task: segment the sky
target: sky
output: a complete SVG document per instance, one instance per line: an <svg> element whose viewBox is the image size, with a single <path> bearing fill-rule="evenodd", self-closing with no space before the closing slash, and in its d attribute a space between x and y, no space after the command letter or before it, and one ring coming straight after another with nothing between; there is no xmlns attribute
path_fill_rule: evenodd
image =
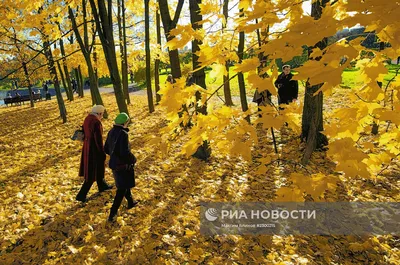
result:
<svg viewBox="0 0 400 265"><path fill-rule="evenodd" d="M189 2L185 1L180 18L178 24L185 25L190 23ZM235 17L238 12L238 0L229 0L229 10L230 8L229 15L231 17ZM216 31L221 29L221 21L216 23L205 23L204 26L205 29L210 32ZM311 13L311 0L306 0L302 3L302 7L304 11L304 14L309 16ZM285 27L290 20L286 20L278 24L276 24L270 29L273 31L277 31ZM233 20L228 20L228 28L233 28ZM186 48L191 49L191 43L186 44ZM223 0L220 0L222 5ZM215 19L217 19L216 17L215 15Z"/></svg>

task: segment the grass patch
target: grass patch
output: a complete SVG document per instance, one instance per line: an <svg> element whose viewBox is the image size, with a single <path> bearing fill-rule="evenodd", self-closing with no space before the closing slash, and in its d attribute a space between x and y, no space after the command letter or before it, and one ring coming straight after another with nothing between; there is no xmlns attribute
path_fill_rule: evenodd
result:
<svg viewBox="0 0 400 265"><path fill-rule="evenodd" d="M365 82L363 79L362 81L361 72L359 69L355 71L353 70L348 70L346 69L342 74L342 82L340 86L344 88L349 88L358 87L362 86ZM389 80L390 80L395 76L397 68L398 69L400 69L400 65L395 67L389 67L389 72L384 78L383 86L385 86Z"/></svg>
<svg viewBox="0 0 400 265"><path fill-rule="evenodd" d="M392 64L391 64L386 67L390 70L388 71L394 71L394 72L398 69L400 69L400 65Z"/></svg>

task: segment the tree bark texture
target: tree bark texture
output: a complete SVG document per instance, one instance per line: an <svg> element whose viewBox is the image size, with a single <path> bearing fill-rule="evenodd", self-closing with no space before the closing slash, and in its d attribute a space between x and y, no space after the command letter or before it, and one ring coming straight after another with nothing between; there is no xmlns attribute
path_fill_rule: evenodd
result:
<svg viewBox="0 0 400 265"><path fill-rule="evenodd" d="M224 92L225 105L228 106L233 106L233 103L231 93L229 77L229 61L227 61L226 63L225 61L226 75L223 76ZM228 19L228 10L229 0L224 0L223 7L223 14L225 18L225 22L222 27L222 30L223 32L226 27L226 26Z"/></svg>
<svg viewBox="0 0 400 265"><path fill-rule="evenodd" d="M119 111L120 112L126 112L129 116L129 113L125 99L122 89L121 80L119 72L118 65L116 57L115 45L114 41L112 23L112 7L110 7L112 1L108 1L108 11L104 0L97 1L98 7L94 1L95 0L89 0L91 5L93 14L96 22L97 28L102 45L110 75L114 90L114 95L115 95Z"/></svg>
<svg viewBox="0 0 400 265"><path fill-rule="evenodd" d="M124 0L118 0L118 10L117 14L118 14L117 18L118 22L119 42L121 62L122 85L125 98L127 104L130 104L130 101L128 87L128 80L127 63L126 42L126 36L123 34L126 34L125 27L125 17Z"/></svg>
<svg viewBox="0 0 400 265"><path fill-rule="evenodd" d="M320 132L323 131L323 93L321 92L314 96L314 95L323 84L323 83L311 86L308 82L306 83L302 121L302 131L301 138L306 140L306 146L302 161L303 164L307 164L309 161L314 150L322 147L328 144L327 137ZM312 3L311 15L316 20L321 17L323 8L330 0L319 0ZM320 41L313 47L309 51L309 55L313 48L317 47L322 50L327 47L327 38ZM319 58L314 59L319 61Z"/></svg>
<svg viewBox="0 0 400 265"><path fill-rule="evenodd" d="M159 72L160 60L158 57L155 61L155 83L156 99L156 103L159 103L161 99L161 95L158 94L158 93L160 89L159 76ZM156 13L156 27L157 43L159 46L161 51L162 48L161 45L161 32L160 17L159 10L157 10Z"/></svg>
<svg viewBox="0 0 400 265"><path fill-rule="evenodd" d="M71 81L70 79L68 67L66 63L66 56L63 41L61 38L59 41L61 54L63 58L62 61L64 77L63 75L60 77L62 77L63 85L67 95L68 99L68 100L73 101L74 97L73 98L73 93L71 85ZM61 75L61 71L60 69L60 73Z"/></svg>
<svg viewBox="0 0 400 265"><path fill-rule="evenodd" d="M53 82L56 93L57 102L59 107L60 115L64 123L68 122L67 121L67 113L62 95L56 70L53 57L52 54L51 48L48 41L46 40L43 43L44 52L48 63L48 69ZM46 37L47 36L43 36L43 39L46 39Z"/></svg>
<svg viewBox="0 0 400 265"><path fill-rule="evenodd" d="M27 68L27 64L24 62L22 62L22 66L23 66L24 73L28 87L28 89L30 97L30 106L33 107L34 107L34 102L32 94L32 86L30 80L29 73Z"/></svg>
<svg viewBox="0 0 400 265"><path fill-rule="evenodd" d="M238 76L238 81L240 94L240 98L242 110L244 112L248 110L248 106L246 92L244 77L243 73L239 71ZM243 59L244 52L245 34L242 30L240 33L239 31L239 37L238 52L237 52L239 60L239 63L241 63ZM243 17L243 10L242 8L239 12L241 13L240 16ZM248 116L247 118L246 118L250 123L250 119Z"/></svg>
<svg viewBox="0 0 400 265"><path fill-rule="evenodd" d="M175 37L170 34L170 31L175 28L176 28L177 22L183 6L184 0L179 0L175 13L174 17L172 20L169 11L168 0L158 0L161 17L163 24L166 39L169 41ZM177 49L172 50L168 49L169 58L170 58L171 73L174 79L181 78L181 71L179 58L179 54Z"/></svg>
<svg viewBox="0 0 400 265"><path fill-rule="evenodd" d="M78 30L76 22L71 8L69 8L69 15L75 35L84 57L88 70L89 79L90 85L90 89L92 100L92 104L103 105L103 103L98 86L97 78L95 72L91 59L91 54L93 49L93 56L95 57L93 45L89 45L89 35L87 26L84 26L84 38L82 39L81 35ZM94 43L95 37L93 32L92 44ZM83 14L85 22L86 20L86 11ZM84 0L81 2L86 5L86 1ZM107 111L103 114L107 117ZM85 95L82 93L81 98ZM86 6L82 9L86 10Z"/></svg>
<svg viewBox="0 0 400 265"><path fill-rule="evenodd" d="M154 112L154 107L152 90L151 83L151 76L150 45L150 33L149 29L150 25L149 18L150 14L149 13L149 0L144 0L145 10L145 47L146 67L146 78L147 94L149 111L150 113Z"/></svg>

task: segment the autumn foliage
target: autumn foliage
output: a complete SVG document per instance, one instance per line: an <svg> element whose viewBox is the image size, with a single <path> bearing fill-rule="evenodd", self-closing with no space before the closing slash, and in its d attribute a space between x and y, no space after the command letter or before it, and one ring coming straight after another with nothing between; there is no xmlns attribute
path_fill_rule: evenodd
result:
<svg viewBox="0 0 400 265"><path fill-rule="evenodd" d="M285 187L289 181L316 198L323 193L323 198L328 201L361 200L398 201L399 188L395 181L398 168L391 169L390 173L374 181L357 178L346 179L335 173L335 164L322 153L317 153L309 166L303 168L295 162L301 157L300 140L288 129L283 128L277 135L283 144L280 149L280 159L291 163L275 163L267 158L259 159L268 166L261 170L258 166L259 160L244 160L216 153L207 164L182 154L182 145L187 144L190 134L170 145L168 155L156 151L148 141L149 135L161 135L167 124L162 108L153 114L147 114L145 96L135 96L130 111L135 117L129 131L132 149L138 159L137 170L137 187L133 189L133 196L140 201L139 206L129 211L122 207L116 224L107 224L106 220L115 190L98 195L94 186L89 195L89 201L85 206L74 200L82 181L78 174L81 144L68 139L90 109L91 103L88 98L77 100L66 105L72 118L70 123L62 124L53 101L41 102L34 108L24 107L0 108L1 146L1 213L0 217L1 245L0 263L5 264L64 264L85 262L89 264L177 264L185 262L222 264L228 262L276 263L283 262L306 264L350 261L354 263L375 261L379 264L396 264L399 254L395 247L396 239L391 236L368 237L274 236L227 236L205 237L199 234L199 201L271 201L283 198L294 201L303 199L300 193ZM254 132L259 138L257 148L250 148L254 158L273 151L271 137L260 127ZM113 96L104 94L105 103L109 105L110 117L117 114ZM341 99L350 91L340 88L330 105L335 106L342 104ZM112 120L104 120L105 133L112 127ZM105 178L112 182L111 171L107 169ZM369 155L377 154L379 149L375 148ZM222 116L227 115L222 111L215 113ZM234 139L236 134L230 133Z"/></svg>
<svg viewBox="0 0 400 265"><path fill-rule="evenodd" d="M148 114L145 96L137 95L127 107L133 120L130 133L132 150L138 158L137 173L138 184L132 195L141 202L139 206L131 210L122 209L116 224L106 224L106 219L114 191L99 195L92 189L92 196L85 206L73 200L82 181L77 175L81 146L68 138L81 123L93 103L89 96L65 103L69 120L62 125L56 104L52 101L40 102L34 107L0 108L0 199L0 264L180 264L186 262L192 264L396 264L400 258L398 237L388 235L364 237L346 236L223 236L205 237L199 234L199 202L207 201L399 201L400 114L400 68L389 63L400 55L399 1L364 0L312 1L307 11L302 1L285 1L241 0L233 5L228 18L222 15L220 1L202 0L200 6L203 27L196 28L182 20L170 31L169 42L162 48L152 40L152 58L168 62L164 47L172 51L185 48L193 40L201 41L197 54L200 67L209 69L208 76L215 81L205 87L194 84L188 87L185 76L177 78L174 84L163 84L159 93L161 100L154 113ZM41 66L45 60L40 56L33 61L39 34L44 33L52 44L62 37L70 37L70 23L63 18L67 11L66 3L46 2L47 11L37 12L45 3L41 1L1 2L2 46L7 54L7 67L16 69L21 62L28 63L33 80L48 77ZM274 104L277 93L274 83L281 70L278 61L286 62L305 53L308 59L295 69L295 78L301 83L299 101L280 110L276 104L262 107L260 113L254 104L244 111L239 102L249 101L255 90L272 92ZM308 164L302 163L306 142L300 138L305 112L303 98L313 85L321 85L313 95L323 95L323 133L330 143L313 154ZM227 73L226 64L231 65L231 84L237 81L237 75L243 73L248 99L232 90L234 106L228 106L222 97L223 85L220 81ZM381 45L380 49L364 47L365 34L328 42L329 38L342 29L363 25L367 34L373 34ZM67 64L77 66L83 59L76 42L66 46L68 55ZM206 141L213 153L207 162L199 161L192 156ZM97 47L95 67L100 75L108 73L102 48ZM144 56L141 44L128 50L135 70ZM119 111L112 95L102 94L109 116L114 117ZM142 17L142 1L130 1L128 11ZM354 86L341 88L346 71L354 71ZM247 34L244 54L238 54L238 32ZM70 7L78 11L82 1L69 1ZM105 133L112 127L112 118L104 121ZM62 58L59 48L53 49L55 60ZM150 12L157 10L157 1L150 1ZM111 172L107 169L106 178L111 182ZM218 22L224 28L212 28ZM25 78L20 72L13 77ZM319 4L317 10L311 4ZM84 75L88 71L82 66Z"/></svg>

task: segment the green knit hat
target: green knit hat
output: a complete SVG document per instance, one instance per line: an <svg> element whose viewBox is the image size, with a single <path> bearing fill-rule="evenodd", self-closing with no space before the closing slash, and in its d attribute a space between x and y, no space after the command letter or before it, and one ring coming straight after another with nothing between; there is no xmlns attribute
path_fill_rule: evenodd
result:
<svg viewBox="0 0 400 265"><path fill-rule="evenodd" d="M122 112L119 114L118 114L114 121L116 125L117 124L121 124L120 125L124 124L130 119L128 115L126 113Z"/></svg>

